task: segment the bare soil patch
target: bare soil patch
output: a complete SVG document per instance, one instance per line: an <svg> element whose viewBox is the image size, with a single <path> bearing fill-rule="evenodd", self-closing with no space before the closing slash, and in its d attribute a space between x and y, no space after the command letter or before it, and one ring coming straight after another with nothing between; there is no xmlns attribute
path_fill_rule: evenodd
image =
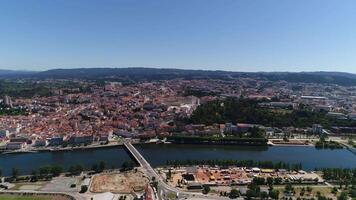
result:
<svg viewBox="0 0 356 200"><path fill-rule="evenodd" d="M125 194L123 193L128 194L132 192L136 192L144 190L145 187L148 182L148 179L144 176L142 172L138 172L131 171L127 172L119 173L105 174L95 175L92 179L92 183L90 189L91 192L96 193L110 192L114 193Z"/></svg>

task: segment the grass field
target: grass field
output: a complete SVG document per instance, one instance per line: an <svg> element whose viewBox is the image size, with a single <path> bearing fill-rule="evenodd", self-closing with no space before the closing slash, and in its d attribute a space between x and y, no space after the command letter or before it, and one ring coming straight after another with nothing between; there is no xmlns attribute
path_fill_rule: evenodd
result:
<svg viewBox="0 0 356 200"><path fill-rule="evenodd" d="M24 195L0 194L0 200L67 200L67 198L59 195L52 196L46 195Z"/></svg>
<svg viewBox="0 0 356 200"><path fill-rule="evenodd" d="M28 196L12 195L0 195L0 199L3 200L48 200L52 199L50 197L40 196L39 195L33 196Z"/></svg>

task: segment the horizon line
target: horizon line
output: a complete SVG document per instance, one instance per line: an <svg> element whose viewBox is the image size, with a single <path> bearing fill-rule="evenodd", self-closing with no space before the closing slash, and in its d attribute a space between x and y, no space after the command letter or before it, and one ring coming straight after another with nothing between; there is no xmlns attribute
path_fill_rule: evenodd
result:
<svg viewBox="0 0 356 200"><path fill-rule="evenodd" d="M215 71L237 73L314 73L319 72L338 73L343 73L356 74L356 72L336 71L318 70L312 71L236 71L220 69L208 69L210 70L204 69L198 69L200 68L195 69L191 69L175 67L174 68L164 67L115 67L111 66L107 67L102 67L98 66L100 67L65 67L51 68L40 70L19 69L0 68L0 70L16 72L38 72L36 73L43 72L53 70L61 70L82 69L142 69L173 70L177 70L198 71L210 71L214 72Z"/></svg>

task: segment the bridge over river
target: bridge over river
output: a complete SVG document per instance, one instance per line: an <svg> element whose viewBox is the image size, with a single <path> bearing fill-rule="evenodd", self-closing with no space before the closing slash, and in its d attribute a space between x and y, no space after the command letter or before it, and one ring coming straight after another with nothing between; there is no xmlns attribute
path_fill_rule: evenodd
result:
<svg viewBox="0 0 356 200"><path fill-rule="evenodd" d="M167 198L166 199L167 194L172 193L177 194L179 200L180 199L207 199L224 200L229 198L224 197L212 196L204 195L200 193L196 193L183 191L176 188L167 184L163 179L151 166L135 147L131 144L130 140L125 140L124 145L125 148L143 169L146 176L150 177L154 177L155 179L158 183L158 199L162 200L166 200Z"/></svg>

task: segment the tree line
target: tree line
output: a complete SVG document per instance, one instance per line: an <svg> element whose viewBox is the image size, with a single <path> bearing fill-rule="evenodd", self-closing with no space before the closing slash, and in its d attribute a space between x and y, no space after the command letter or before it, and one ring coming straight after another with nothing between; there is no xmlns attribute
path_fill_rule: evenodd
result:
<svg viewBox="0 0 356 200"><path fill-rule="evenodd" d="M276 112L275 109L263 108L258 105L263 101L243 98L228 98L224 100L214 100L201 105L193 112L191 116L186 122L190 123L211 125L217 123L238 122L243 123L260 124L265 126L280 127L286 127L291 126L303 128L306 127L310 127L314 124L320 124L327 128L334 126L349 126L356 127L356 122L351 120L339 120L328 117L326 112L313 111L308 107L304 105L300 105L298 109L292 110L285 112Z"/></svg>
<svg viewBox="0 0 356 200"><path fill-rule="evenodd" d="M328 181L341 181L346 183L344 184L348 184L355 185L356 187L356 168L351 169L333 168L325 168L320 170L323 172L323 178Z"/></svg>
<svg viewBox="0 0 356 200"><path fill-rule="evenodd" d="M7 177L6 176L6 181L12 182L15 181L28 180L34 182L38 181L39 180L49 180L53 178L54 177L60 176L61 174L66 173L66 175L78 175L82 173L83 171L88 170L86 171L91 171L91 173L100 173L109 168L107 166L104 161L101 161L97 163L93 163L90 168L85 168L82 164L78 164L72 165L68 168L66 170L63 166L59 165L47 165L40 167L36 170L32 170L31 174L28 176L20 176L20 170L17 168L12 168L11 172L11 176ZM136 165L136 163L130 160L131 161L125 161L122 163L121 170L123 171L132 170ZM0 168L0 178L2 175L2 171Z"/></svg>

